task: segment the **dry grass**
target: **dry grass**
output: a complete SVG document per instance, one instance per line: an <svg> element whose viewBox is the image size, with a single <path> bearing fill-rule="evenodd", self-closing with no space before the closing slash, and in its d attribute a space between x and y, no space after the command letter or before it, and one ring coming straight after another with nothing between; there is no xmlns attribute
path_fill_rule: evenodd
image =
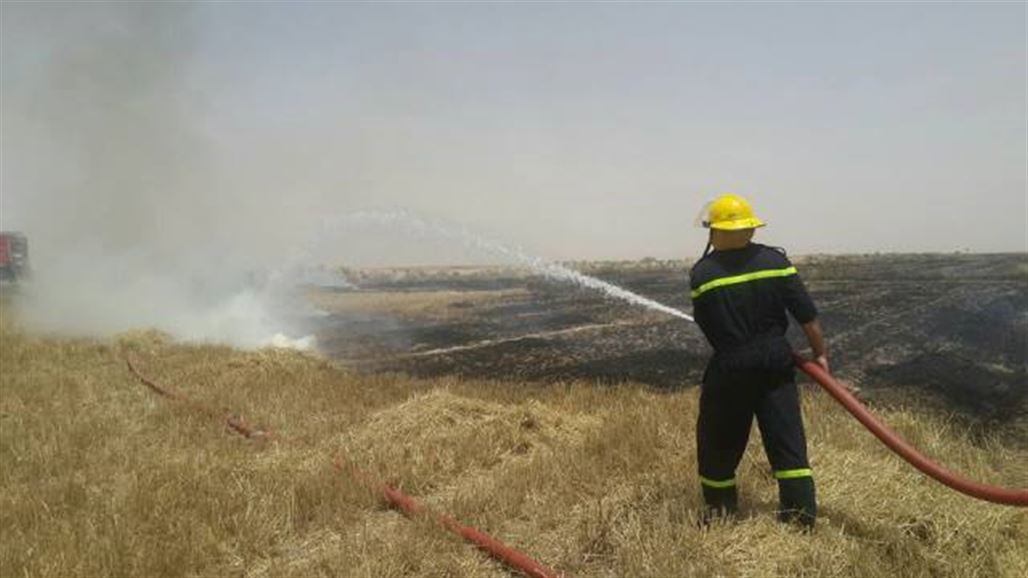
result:
<svg viewBox="0 0 1028 578"><path fill-rule="evenodd" d="M639 387L547 386L360 376L308 355L278 351L242 352L222 347L175 344L152 332L128 335L113 341L47 339L22 333L7 324L0 335L0 566L1 576L508 576L508 571L427 521L412 522L381 506L375 496L331 468L331 456L339 452L426 502L525 550L545 563L578 576L1011 576L1028 576L1028 519L1026 512L967 499L929 481L891 455L827 397L811 390L804 395L810 442L824 516L815 535L805 536L774 522L775 488L755 438L739 472L745 512L742 521L700 532L694 523L699 501L694 449L695 389L667 395ZM969 476L1006 485L1026 485L1028 454L994 440L976 443L935 415L891 410L885 417L913 442ZM220 424L149 392L130 377L121 359L133 354L146 373L216 407L234 408L250 422L272 429L279 439L260 446L231 434Z"/></svg>

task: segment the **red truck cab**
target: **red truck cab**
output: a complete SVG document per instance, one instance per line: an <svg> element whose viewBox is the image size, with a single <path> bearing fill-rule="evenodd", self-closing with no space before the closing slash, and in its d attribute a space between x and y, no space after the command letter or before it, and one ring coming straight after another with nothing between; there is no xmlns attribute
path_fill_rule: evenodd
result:
<svg viewBox="0 0 1028 578"><path fill-rule="evenodd" d="M29 268L28 261L28 243L25 235L18 232L0 232L0 281L16 282L28 275Z"/></svg>

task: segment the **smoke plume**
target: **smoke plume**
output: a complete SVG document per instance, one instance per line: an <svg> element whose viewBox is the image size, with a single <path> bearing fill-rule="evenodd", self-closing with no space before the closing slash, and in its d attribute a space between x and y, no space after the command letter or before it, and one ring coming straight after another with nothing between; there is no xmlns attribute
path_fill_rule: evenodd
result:
<svg viewBox="0 0 1028 578"><path fill-rule="evenodd" d="M238 192L229 192L219 180L209 139L205 134L203 93L189 75L196 27L190 7L184 4L5 5L4 9L3 112L3 226L27 231L34 274L16 299L23 321L40 329L76 333L110 333L138 327L154 327L188 339L224 341L243 346L265 345L287 328L286 285L265 273L282 264L277 253L252 250L261 244L261 223L246 224Z"/></svg>

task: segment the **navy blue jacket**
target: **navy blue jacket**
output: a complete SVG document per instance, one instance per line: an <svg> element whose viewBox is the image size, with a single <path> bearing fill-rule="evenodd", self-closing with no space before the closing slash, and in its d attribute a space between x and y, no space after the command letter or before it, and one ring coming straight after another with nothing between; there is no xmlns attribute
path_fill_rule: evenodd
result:
<svg viewBox="0 0 1028 578"><path fill-rule="evenodd" d="M746 357L738 363L756 369L753 365L778 366L790 363L790 349L784 336L788 328L787 310L802 325L817 318L817 310L795 268L781 249L753 243L743 248L725 251L714 251L696 263L689 274L694 318L719 357ZM768 358L768 347L777 350Z"/></svg>

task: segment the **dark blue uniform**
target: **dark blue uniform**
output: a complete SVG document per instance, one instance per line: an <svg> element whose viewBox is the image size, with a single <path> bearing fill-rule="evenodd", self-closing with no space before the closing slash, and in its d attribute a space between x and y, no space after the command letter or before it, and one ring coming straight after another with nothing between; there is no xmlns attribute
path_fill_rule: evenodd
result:
<svg viewBox="0 0 1028 578"><path fill-rule="evenodd" d="M715 351L704 373L697 430L699 473L705 500L710 507L734 512L737 506L735 470L745 450L754 415L757 419L766 453L779 483L782 517L812 524L817 511L813 480L807 456L791 347L785 336L788 325L787 311L802 325L816 319L817 311L797 272L782 250L752 243L741 249L713 252L694 264L690 277L694 317Z"/></svg>

